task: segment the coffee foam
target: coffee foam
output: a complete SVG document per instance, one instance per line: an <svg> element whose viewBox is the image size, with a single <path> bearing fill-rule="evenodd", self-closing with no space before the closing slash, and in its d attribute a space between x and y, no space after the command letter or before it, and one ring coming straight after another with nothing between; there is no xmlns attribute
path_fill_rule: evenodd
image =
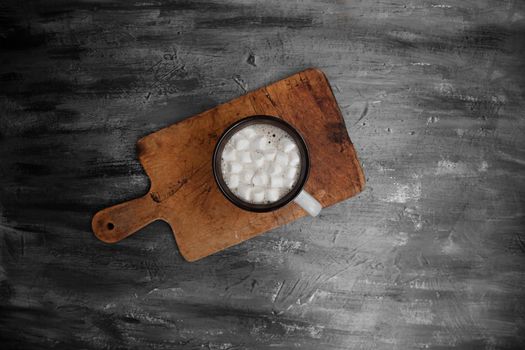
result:
<svg viewBox="0 0 525 350"><path fill-rule="evenodd" d="M270 124L261 123L247 126L238 131L229 139L224 148L221 157L221 171L226 184L235 195L246 202L256 204L266 204L274 202L285 196L296 184L299 178L301 164L299 149L295 141L285 130Z"/></svg>

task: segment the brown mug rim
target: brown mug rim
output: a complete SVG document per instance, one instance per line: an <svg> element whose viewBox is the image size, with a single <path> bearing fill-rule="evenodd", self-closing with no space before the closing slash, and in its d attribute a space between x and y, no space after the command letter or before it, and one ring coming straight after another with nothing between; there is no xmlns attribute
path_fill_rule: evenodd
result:
<svg viewBox="0 0 525 350"><path fill-rule="evenodd" d="M296 198L302 190L308 178L310 169L310 163L308 147L304 139L297 129L287 122L280 118L274 116L264 115L253 115L237 121L228 127L226 129L219 138L217 142L213 153L212 164L213 172L215 180L222 194L232 203L242 209L253 212L270 212L285 206ZM221 167L221 156L226 144L237 131L247 126L260 123L264 123L279 127L289 134L298 146L302 165L298 180L291 191L277 201L266 204L255 204L244 201L235 195L227 186L222 174Z"/></svg>

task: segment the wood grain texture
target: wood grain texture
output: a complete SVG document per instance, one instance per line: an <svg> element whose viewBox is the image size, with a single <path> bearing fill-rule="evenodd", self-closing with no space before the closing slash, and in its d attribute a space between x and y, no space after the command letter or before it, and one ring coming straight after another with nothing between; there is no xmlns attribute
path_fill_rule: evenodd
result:
<svg viewBox="0 0 525 350"><path fill-rule="evenodd" d="M140 198L98 211L92 221L92 229L98 238L107 243L117 242L157 219L165 220L172 229L180 252L187 261L195 261L272 229L307 215L305 211L294 203L269 213L254 213L240 209L226 199L217 186L212 171L212 155L218 140L225 130L237 121L252 115L272 115L284 119L299 131L304 138L309 150L311 164L309 177L304 188L325 207L333 205L358 194L364 187L365 179L354 148L348 136L344 121L327 79L320 70L308 69L180 122L144 137L138 141L138 157L150 179L151 186L147 194Z"/></svg>
<svg viewBox="0 0 525 350"><path fill-rule="evenodd" d="M1 1L0 12L0 333L2 348L45 349L269 349L522 349L524 344L525 246L524 226L525 122L525 4L521 1L275 1L81 1ZM183 260L166 223L156 222L115 246L99 242L90 231L91 215L99 209L146 194L150 184L135 154L136 139L309 67L320 67L329 79L367 177L367 186L359 196L324 210L319 218L304 218L190 265Z"/></svg>

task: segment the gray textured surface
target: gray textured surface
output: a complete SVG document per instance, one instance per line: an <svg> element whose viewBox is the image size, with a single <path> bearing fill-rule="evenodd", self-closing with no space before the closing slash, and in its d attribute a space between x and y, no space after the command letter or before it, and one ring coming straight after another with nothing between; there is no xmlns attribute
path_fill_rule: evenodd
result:
<svg viewBox="0 0 525 350"><path fill-rule="evenodd" d="M324 349L515 349L525 346L524 120L525 56L525 3L518 1L435 1L285 1L109 2L103 1L3 2L0 6L0 336L4 348L81 348L252 349L279 348ZM310 66L321 67L330 79L368 178L367 188L360 196L325 210L319 218L301 220L191 265L181 259L168 226L159 222L115 246L98 242L90 231L91 214L103 207L144 194L149 184L135 156L135 142L139 137Z"/></svg>

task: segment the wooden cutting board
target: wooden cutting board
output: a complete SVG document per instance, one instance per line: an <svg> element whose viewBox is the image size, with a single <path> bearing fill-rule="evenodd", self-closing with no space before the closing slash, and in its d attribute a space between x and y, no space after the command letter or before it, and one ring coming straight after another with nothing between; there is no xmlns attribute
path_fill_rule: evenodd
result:
<svg viewBox="0 0 525 350"><path fill-rule="evenodd" d="M142 197L99 211L92 220L92 229L97 237L107 243L117 242L156 220L165 220L172 229L181 254L187 261L194 261L246 240L271 229L305 216L305 212L293 203L271 213L254 213L240 209L227 200L218 189L212 173L212 155L216 142L225 129L237 120L252 115L273 115L284 119L298 129L305 139L310 151L311 165L310 175L305 187L325 208L355 195L363 189L366 180L347 132L343 118L326 77L319 69L309 69L257 90L144 137L138 141L138 157L151 181L151 187L148 193Z"/></svg>

